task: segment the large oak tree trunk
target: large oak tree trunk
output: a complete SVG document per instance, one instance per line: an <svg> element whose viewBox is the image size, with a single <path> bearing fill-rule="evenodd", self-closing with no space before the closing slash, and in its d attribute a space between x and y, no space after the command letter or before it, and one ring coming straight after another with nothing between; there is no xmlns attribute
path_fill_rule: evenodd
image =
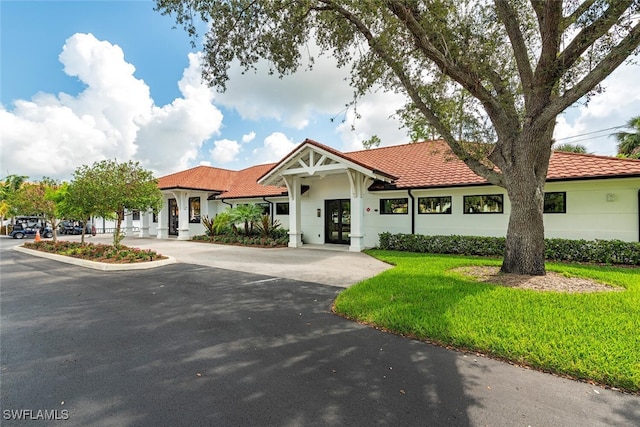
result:
<svg viewBox="0 0 640 427"><path fill-rule="evenodd" d="M555 122L551 122L541 129L527 128L509 146L509 150L503 150L501 158L503 162L504 182L511 204L511 212L507 232L506 245L501 271L507 273L514 273L524 275L545 275L545 239L543 218L544 202L544 190L551 152L552 138Z"/></svg>
<svg viewBox="0 0 640 427"><path fill-rule="evenodd" d="M509 220L504 258L501 272L531 275L545 275L543 210L544 196L544 189L539 186L535 179L517 180L506 187L511 203L511 212Z"/></svg>

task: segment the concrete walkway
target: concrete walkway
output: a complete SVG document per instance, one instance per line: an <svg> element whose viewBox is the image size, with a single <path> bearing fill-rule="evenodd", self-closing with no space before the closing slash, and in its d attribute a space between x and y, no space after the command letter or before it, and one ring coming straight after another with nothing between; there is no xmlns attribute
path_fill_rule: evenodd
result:
<svg viewBox="0 0 640 427"><path fill-rule="evenodd" d="M259 248L212 244L208 243L167 239L127 237L123 240L123 245L145 249L151 249L163 255L175 258L177 262L194 264L290 279L342 287L347 287L383 272L391 266L362 253L350 252L339 246L327 246L314 245L312 249L302 248ZM106 234L88 238L87 241L97 243L111 243L112 235ZM59 240L79 240L81 236L61 236Z"/></svg>

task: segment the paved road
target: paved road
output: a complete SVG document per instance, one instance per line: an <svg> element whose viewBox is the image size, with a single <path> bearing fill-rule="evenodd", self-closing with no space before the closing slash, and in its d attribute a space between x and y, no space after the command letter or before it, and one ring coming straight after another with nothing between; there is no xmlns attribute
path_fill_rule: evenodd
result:
<svg viewBox="0 0 640 427"><path fill-rule="evenodd" d="M640 426L640 398L524 369L473 355L466 355L385 333L343 319L330 313L331 303L341 288L190 264L176 264L151 270L120 272L102 272L76 267L4 249L1 253L0 354L2 425L46 425L40 421L7 421L7 410L31 410L30 417L37 416L38 410L59 411L53 414L69 419L55 424L67 426L369 426L373 425L418 426Z"/></svg>
<svg viewBox="0 0 640 427"><path fill-rule="evenodd" d="M221 245L172 239L126 237L122 243L128 246L154 250L161 254L174 257L177 261L181 262L267 275L335 286L347 287L365 279L377 275L391 266L364 254L339 250L276 248L265 249L250 247ZM100 234L95 237L87 237L87 241L110 244L113 236ZM80 236L61 236L61 240L80 240ZM0 244L16 244L2 241L6 239L0 239ZM325 247L341 248L329 245Z"/></svg>

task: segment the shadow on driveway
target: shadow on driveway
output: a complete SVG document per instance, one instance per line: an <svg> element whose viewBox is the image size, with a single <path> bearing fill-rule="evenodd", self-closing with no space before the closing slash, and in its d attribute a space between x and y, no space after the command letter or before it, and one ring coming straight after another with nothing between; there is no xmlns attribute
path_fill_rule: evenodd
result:
<svg viewBox="0 0 640 427"><path fill-rule="evenodd" d="M433 425L634 425L640 420L636 397L604 390L593 393L593 387L469 355L458 353L389 334L342 319L330 313L330 305L341 288L181 263L148 271L96 272L5 250L0 265L2 270L1 311L2 409L69 410L69 419L60 425L149 425L284 426L330 425Z"/></svg>

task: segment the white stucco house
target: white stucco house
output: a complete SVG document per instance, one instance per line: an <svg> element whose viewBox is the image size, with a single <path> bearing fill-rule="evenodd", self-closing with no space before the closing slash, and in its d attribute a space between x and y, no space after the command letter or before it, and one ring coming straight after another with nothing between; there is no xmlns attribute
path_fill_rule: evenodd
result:
<svg viewBox="0 0 640 427"><path fill-rule="evenodd" d="M205 231L199 220L206 215L212 217L231 206L248 203L257 203L289 229L289 247L300 247L306 244L330 244L347 245L352 252L376 246L381 232L439 235L468 235L505 236L511 207L505 189L490 184L475 174L461 161L455 157L444 141L430 141L344 153L314 141L306 140L277 163L256 166L237 171L201 166L162 177L158 181L165 200L158 215L142 214L139 222L141 235L186 240ZM640 161L601 156L554 152L551 158L547 181L544 219L546 236L573 239L618 239L628 241L640 241Z"/></svg>

